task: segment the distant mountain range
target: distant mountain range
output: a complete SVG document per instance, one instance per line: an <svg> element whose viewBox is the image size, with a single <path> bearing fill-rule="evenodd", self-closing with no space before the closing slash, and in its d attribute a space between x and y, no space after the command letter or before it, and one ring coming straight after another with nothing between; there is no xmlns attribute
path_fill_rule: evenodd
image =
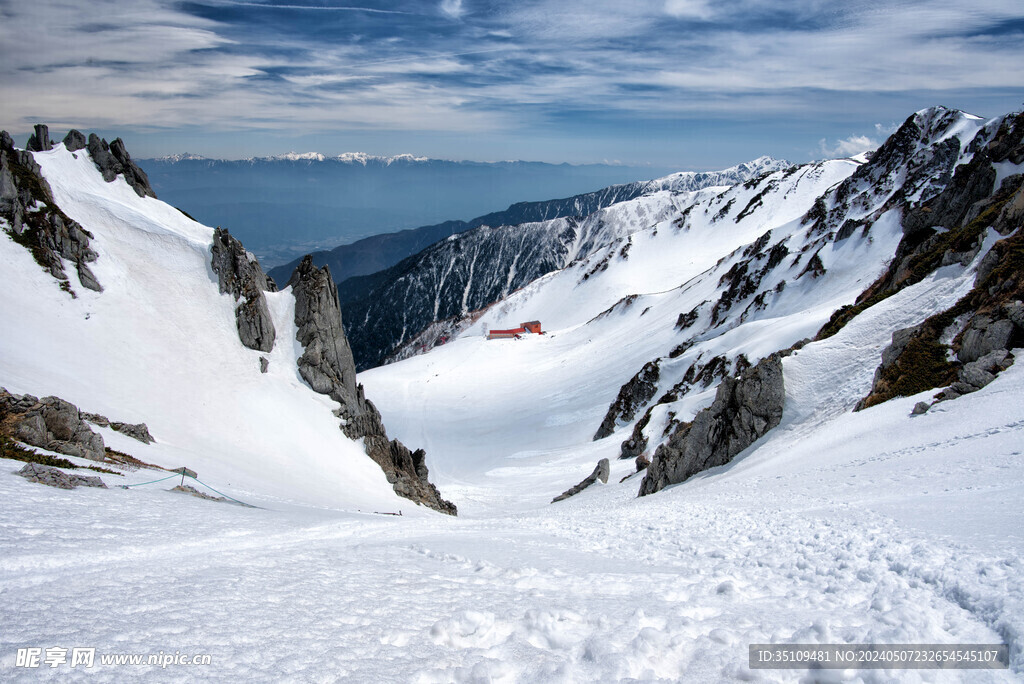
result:
<svg viewBox="0 0 1024 684"><path fill-rule="evenodd" d="M567 217L584 217L611 205L662 190L686 192L714 185L729 185L744 181L752 175L788 166L788 162L780 161L766 156L721 171L703 172L679 172L657 179L618 184L565 198L534 202L518 202L501 211L489 213L467 221L454 220L404 231L376 235L326 251L313 252L313 260L319 266L328 265L338 283L357 278L347 283L341 294L342 301L352 301L365 295L371 282L358 277L380 272L446 237L482 226L508 226ZM299 262L297 258L287 264L271 269L268 273L282 286Z"/></svg>
<svg viewBox="0 0 1024 684"><path fill-rule="evenodd" d="M315 264L328 265L339 286L339 297L358 368L363 369L377 365L434 323L481 309L540 277L587 256L600 246L660 222L681 206L695 190L735 185L790 166L789 162L764 157L717 172L680 172L655 180L615 186L565 199L514 205L505 211L480 217L468 223L452 222L392 236L384 235L313 256ZM393 258L398 263L366 276L344 277L358 267L360 258L377 264ZM395 250L433 238L435 243L399 262ZM291 265L269 272L281 284L290 274Z"/></svg>
<svg viewBox="0 0 1024 684"><path fill-rule="evenodd" d="M353 152L333 157L313 152L235 160L215 160L187 153L154 159L137 160L160 198L183 209L203 223L227 228L268 265L284 263L310 252L352 242L373 235L407 229L448 220L478 216L523 200L563 197L664 174L671 169L594 164L578 165L516 161L490 162L450 161L403 155L383 157Z"/></svg>

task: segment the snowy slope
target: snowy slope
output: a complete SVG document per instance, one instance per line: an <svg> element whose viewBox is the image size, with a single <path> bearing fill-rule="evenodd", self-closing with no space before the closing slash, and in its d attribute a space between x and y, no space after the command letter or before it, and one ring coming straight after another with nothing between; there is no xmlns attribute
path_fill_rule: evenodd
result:
<svg viewBox="0 0 1024 684"><path fill-rule="evenodd" d="M260 374L259 353L242 347L234 324L234 299L220 293L210 263L212 231L160 201L140 197L121 179L106 184L84 150L72 155L59 144L53 151L34 153L62 210L96 236L91 243L100 256L92 267L105 290L101 293L79 288L74 300L5 233L0 236L0 257L6 283L0 307L5 332L0 337L0 384L12 392L59 396L86 410L130 422L146 422L157 442L150 446L134 443L120 447L142 460L167 467L189 466L211 485L221 485L240 499L283 500L342 509L371 508L397 509L399 501L378 466L339 432L333 402L309 389L298 376L295 359L302 351L295 340L294 300L289 291L267 294L279 341L269 357L269 374Z"/></svg>

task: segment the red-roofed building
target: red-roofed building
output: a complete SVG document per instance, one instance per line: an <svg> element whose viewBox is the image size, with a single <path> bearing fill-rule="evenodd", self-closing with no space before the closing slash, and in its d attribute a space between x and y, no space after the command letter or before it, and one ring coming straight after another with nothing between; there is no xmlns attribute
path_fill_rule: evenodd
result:
<svg viewBox="0 0 1024 684"><path fill-rule="evenodd" d="M489 340L496 339L518 339L521 335L529 333L536 334L542 334L541 323L538 321L532 321L521 323L519 327L514 329L496 330L490 330L487 336Z"/></svg>

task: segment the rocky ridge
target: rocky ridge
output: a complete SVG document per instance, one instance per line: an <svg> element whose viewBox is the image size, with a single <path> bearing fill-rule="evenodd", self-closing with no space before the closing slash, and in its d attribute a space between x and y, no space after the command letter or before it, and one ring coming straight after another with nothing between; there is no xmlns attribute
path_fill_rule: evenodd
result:
<svg viewBox="0 0 1024 684"><path fill-rule="evenodd" d="M316 268L310 255L299 263L288 284L295 298L295 320L298 340L305 350L298 360L299 375L316 391L329 396L341 405L335 414L341 419L341 429L352 440L363 440L366 453L381 467L396 493L415 502L451 515L458 514L455 505L443 499L429 480L424 451L419 449L412 451L397 440L389 439L380 414L372 402L366 399L362 385L357 384L355 363L343 326L337 291L328 267Z"/></svg>
<svg viewBox="0 0 1024 684"><path fill-rule="evenodd" d="M95 134L90 134L86 146L94 162L107 182L113 182L118 175L123 175L124 179L135 191L141 197L156 197L145 172L134 163L128 153L122 140L118 137L110 144Z"/></svg>
<svg viewBox="0 0 1024 684"><path fill-rule="evenodd" d="M89 244L93 236L65 214L54 202L51 189L29 150L18 150L9 134L3 130L0 134L0 224L14 240L29 250L38 264L52 275L69 294L76 296L65 271L65 260L74 264L81 287L102 292L102 287L88 265L99 257ZM39 125L32 139L32 147L51 148L46 126Z"/></svg>
<svg viewBox="0 0 1024 684"><path fill-rule="evenodd" d="M667 354L647 363L662 362L656 391L636 392L641 371L625 384L613 402L597 436L630 423L622 415L640 415L620 449L622 458L637 458L640 470L647 465L649 448L656 453L642 492L649 493L678 477L693 475L693 464L719 464L731 458L727 451L679 460L684 437L693 427L676 417L674 405L686 394L730 374L746 377L747 359L699 355L690 350L753 317L784 290L789 274L797 273L795 280L830 278L819 254L840 249L853 237L870 240L872 227L887 212L897 209L902 217L903 237L887 272L852 305L840 308L818 336L831 334L852 316L936 268L953 263L967 264L978 255L988 225L1005 235L1015 230L1024 211L1024 200L1015 193L1019 183L1013 176L1003 179L1002 189L995 193L996 164L1022 157L1017 115L1010 115L985 126L975 117L938 107L911 116L890 139L845 179L817 198L802 219L803 231L782 240L769 233L721 260L703 279L717 278L717 292L691 311L681 313L676 325L681 341ZM969 352L932 387L961 383L947 388L947 398L988 379L1011 359L1005 337L1019 278L1013 277L1014 238L1007 238L978 266L980 274L997 269L1001 279L985 281L979 290L999 295L986 306L978 299L969 309L984 314L973 334L969 316L959 319L960 328L950 329L951 318L962 316L968 310L961 306L932 336L955 340L952 347L959 353L966 338ZM784 190L790 174L817 174L814 164L745 185L758 193L738 212L741 186L735 186L704 207L703 212L715 212L715 220L742 220L767 194ZM961 372L956 369L1000 350L1008 351ZM684 211L676 223L685 230L698 205ZM623 413L621 397L636 397L641 405ZM665 467L670 459L657 457L658 451L687 466ZM981 219L969 230L957 227Z"/></svg>
<svg viewBox="0 0 1024 684"><path fill-rule="evenodd" d="M891 266L859 296L856 304L839 310L818 335L826 338L853 316L925 277L939 268L955 264L967 266L975 262L975 287L951 308L893 334L891 345L884 350L869 393L856 407L862 409L896 397L944 387L933 401L947 401L982 388L1013 362L1012 348L1024 345L1024 261L1021 257L1024 219L1024 174L1006 176L996 188L997 163L1024 163L1024 114L1013 114L996 120L977 133L966 150L970 158L957 167L937 193L909 205L902 214L903 235ZM985 254L980 254L989 234L999 237Z"/></svg>

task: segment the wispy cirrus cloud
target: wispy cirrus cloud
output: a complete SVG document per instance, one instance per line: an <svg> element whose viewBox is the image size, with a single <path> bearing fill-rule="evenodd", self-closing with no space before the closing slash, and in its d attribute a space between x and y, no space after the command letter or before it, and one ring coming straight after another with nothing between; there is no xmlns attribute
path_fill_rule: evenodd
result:
<svg viewBox="0 0 1024 684"><path fill-rule="evenodd" d="M580 141L646 136L650 150L662 135L683 141L688 131L732 121L749 137L751 120L793 138L802 129L839 154L878 139L867 121L907 115L907 110L941 102L958 106L1019 101L1024 88L1024 10L1016 0L991 0L982 6L948 0L907 0L886 4L857 0L839 5L818 0L738 0L726 4L695 0L441 0L433 5L412 0L352 2L268 2L229 0L105 0L101 7L65 0L17 3L0 2L0 54L6 67L1 75L0 126L24 130L36 119L87 127L145 126L171 130L185 125L220 130L391 131L397 134L476 133L513 138L562 136ZM624 156L618 149L601 156Z"/></svg>

